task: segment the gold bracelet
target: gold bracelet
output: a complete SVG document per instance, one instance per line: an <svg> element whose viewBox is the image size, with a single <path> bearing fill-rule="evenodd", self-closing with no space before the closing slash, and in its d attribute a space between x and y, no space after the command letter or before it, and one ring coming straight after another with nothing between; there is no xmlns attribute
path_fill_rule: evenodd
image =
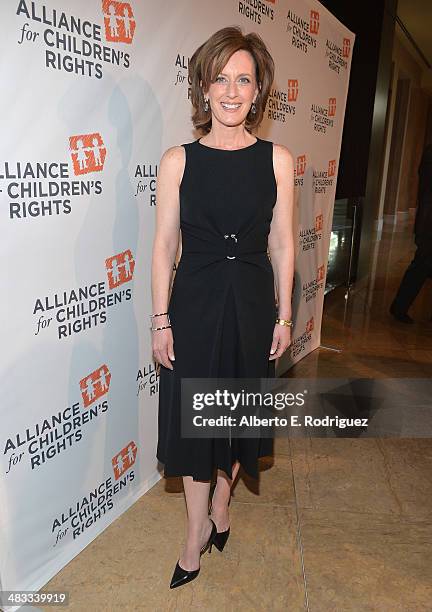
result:
<svg viewBox="0 0 432 612"><path fill-rule="evenodd" d="M279 318L277 318L276 321L276 323L290 327L294 326L293 325L293 321L291 320L287 320Z"/></svg>
<svg viewBox="0 0 432 612"><path fill-rule="evenodd" d="M158 316L167 315L168 313L169 312L166 312L162 313L154 314L150 315L150 318L156 317Z"/></svg>

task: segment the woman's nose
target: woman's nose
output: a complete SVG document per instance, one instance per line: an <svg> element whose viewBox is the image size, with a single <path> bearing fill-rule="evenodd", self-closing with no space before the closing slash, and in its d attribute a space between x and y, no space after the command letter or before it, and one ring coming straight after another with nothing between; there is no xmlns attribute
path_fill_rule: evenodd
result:
<svg viewBox="0 0 432 612"><path fill-rule="evenodd" d="M237 91L237 85L236 81L228 81L227 86L227 92L235 94Z"/></svg>

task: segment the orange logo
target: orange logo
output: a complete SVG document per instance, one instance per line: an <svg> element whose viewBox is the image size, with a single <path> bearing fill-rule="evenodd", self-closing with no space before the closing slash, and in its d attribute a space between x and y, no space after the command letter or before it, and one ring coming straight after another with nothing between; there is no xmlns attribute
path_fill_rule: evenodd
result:
<svg viewBox="0 0 432 612"><path fill-rule="evenodd" d="M115 477L116 480L120 478L135 462L137 451L137 447L134 441L131 441L127 446L122 449L119 453L112 458L112 464Z"/></svg>
<svg viewBox="0 0 432 612"><path fill-rule="evenodd" d="M288 101L296 101L298 96L298 79L288 79Z"/></svg>
<svg viewBox="0 0 432 612"><path fill-rule="evenodd" d="M343 40L343 44L342 53L343 57L349 57L350 51L351 42L349 38L344 38Z"/></svg>
<svg viewBox="0 0 432 612"><path fill-rule="evenodd" d="M135 264L133 256L129 249L121 253L110 257L105 260L109 286L111 290L126 282L132 280Z"/></svg>
<svg viewBox="0 0 432 612"><path fill-rule="evenodd" d="M98 133L73 136L69 138L69 143L75 176L102 170L103 168L106 155L106 150L101 135Z"/></svg>
<svg viewBox="0 0 432 612"><path fill-rule="evenodd" d="M306 165L306 155L302 155L298 156L296 160L296 176L302 175L305 173Z"/></svg>
<svg viewBox="0 0 432 612"><path fill-rule="evenodd" d="M312 10L310 12L310 33L312 34L316 34L317 36L319 29L319 24L320 16L318 11Z"/></svg>
<svg viewBox="0 0 432 612"><path fill-rule="evenodd" d="M111 377L108 367L105 364L87 376L80 380L80 387L84 405L84 407L87 407L95 401L107 393L109 389Z"/></svg>
<svg viewBox="0 0 432 612"><path fill-rule="evenodd" d="M325 273L325 267L326 266L322 265L317 269L317 281L321 281L324 277Z"/></svg>
<svg viewBox="0 0 432 612"><path fill-rule="evenodd" d="M315 221L315 229L318 233L318 231L322 231L323 227L323 215L321 214L319 215L317 215Z"/></svg>
<svg viewBox="0 0 432 612"><path fill-rule="evenodd" d="M329 98L328 112L328 116L335 116L336 112L336 98Z"/></svg>
<svg viewBox="0 0 432 612"><path fill-rule="evenodd" d="M135 30L136 23L131 5L126 2L120 2L113 0L102 0L102 9L104 17L105 33L106 40L110 42L120 42L131 45Z"/></svg>
<svg viewBox="0 0 432 612"><path fill-rule="evenodd" d="M330 177L335 175L336 169L336 160L330 160L328 164L328 176Z"/></svg>
<svg viewBox="0 0 432 612"><path fill-rule="evenodd" d="M306 333L309 333L313 331L314 327L314 317L311 318L311 319L306 322Z"/></svg>

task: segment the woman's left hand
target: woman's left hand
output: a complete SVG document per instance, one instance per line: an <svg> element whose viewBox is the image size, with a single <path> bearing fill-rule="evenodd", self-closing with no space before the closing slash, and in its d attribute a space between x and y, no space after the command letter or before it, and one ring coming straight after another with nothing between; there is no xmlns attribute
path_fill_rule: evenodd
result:
<svg viewBox="0 0 432 612"><path fill-rule="evenodd" d="M290 345L292 340L291 339L291 327L290 327L276 323L274 329L273 338L269 360L274 360L281 356Z"/></svg>

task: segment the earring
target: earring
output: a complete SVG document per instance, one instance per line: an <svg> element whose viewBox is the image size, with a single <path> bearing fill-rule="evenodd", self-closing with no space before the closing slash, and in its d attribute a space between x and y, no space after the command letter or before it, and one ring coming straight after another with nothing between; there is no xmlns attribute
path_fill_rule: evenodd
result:
<svg viewBox="0 0 432 612"><path fill-rule="evenodd" d="M257 110L255 103L253 102L251 106L250 112L253 114L256 114Z"/></svg>
<svg viewBox="0 0 432 612"><path fill-rule="evenodd" d="M204 111L207 112L208 112L209 108L208 99L207 100L205 99L204 107Z"/></svg>

